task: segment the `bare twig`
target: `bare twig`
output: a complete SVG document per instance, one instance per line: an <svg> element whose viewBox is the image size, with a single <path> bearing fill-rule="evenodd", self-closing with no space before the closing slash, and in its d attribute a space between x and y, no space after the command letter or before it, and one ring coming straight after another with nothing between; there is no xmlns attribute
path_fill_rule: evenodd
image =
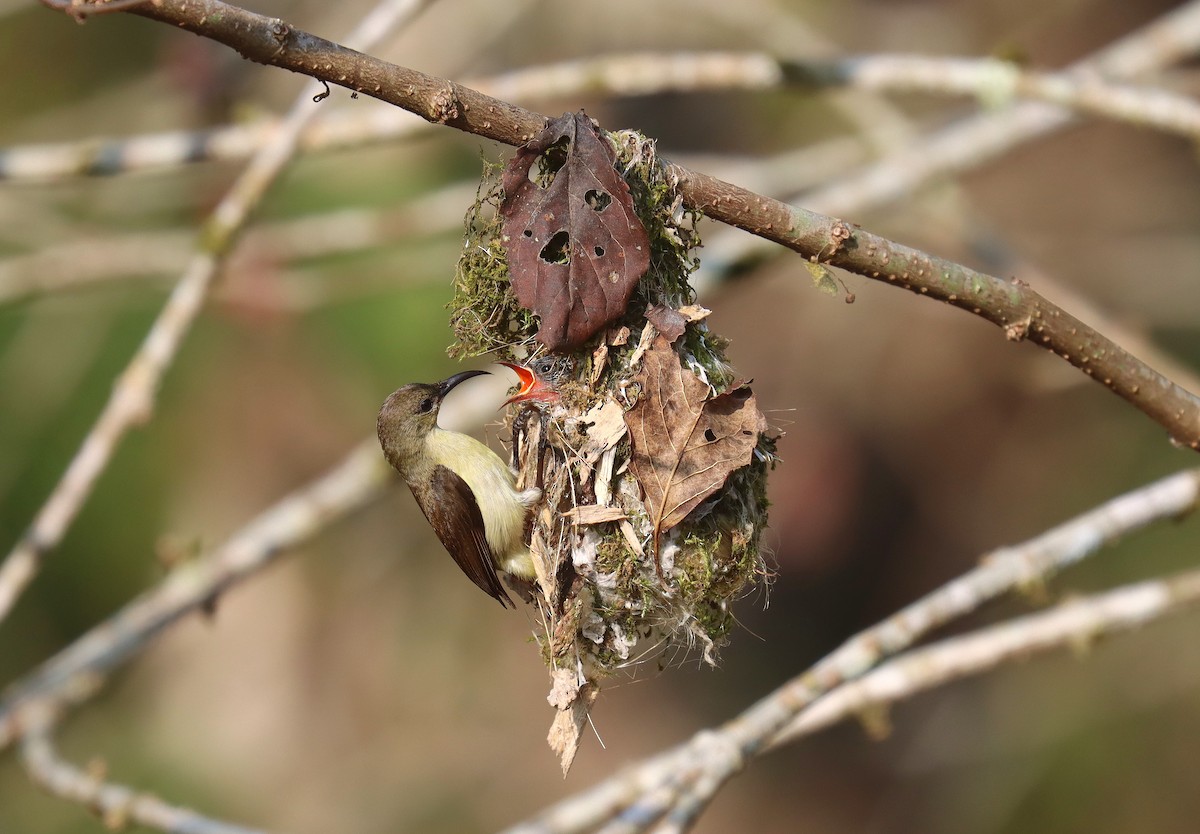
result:
<svg viewBox="0 0 1200 834"><path fill-rule="evenodd" d="M897 656L860 678L843 683L802 712L785 730L772 738L766 749L771 750L824 728L956 680L986 672L1004 663L1055 650L1091 645L1102 638L1128 631L1200 604L1200 569L1174 576L1128 585L1100 594L1076 598L1048 610L1016 618ZM653 829L654 834L680 834L689 830L723 783L724 763L709 764L699 752L691 766L701 773L682 791L663 823ZM648 824L630 832L648 830Z"/></svg>
<svg viewBox="0 0 1200 834"><path fill-rule="evenodd" d="M850 177L805 196L805 204L820 207L821 211L841 215L857 212L863 205L879 206L894 201L939 178L970 170L1023 142L1060 130L1077 119L1070 110L1042 102L1023 102L1001 111L973 116L915 140ZM1071 66L1064 72L1067 78L1133 78L1174 64L1200 50L1200 2L1193 0Z"/></svg>
<svg viewBox="0 0 1200 834"><path fill-rule="evenodd" d="M152 0L40 0L43 4L51 8L64 12L81 23L90 17L115 12L127 11L151 1Z"/></svg>
<svg viewBox="0 0 1200 834"><path fill-rule="evenodd" d="M196 252L142 344L119 378L106 405L56 487L31 524L0 567L0 620L4 619L38 570L42 557L60 541L129 428L150 418L159 382L175 356L220 269L255 207L292 157L303 126L319 111L309 92L298 97L281 129L262 147L213 212L198 241ZM384 36L393 26L405 22L421 10L429 0L384 0L356 28L349 39L365 48Z"/></svg>
<svg viewBox="0 0 1200 834"><path fill-rule="evenodd" d="M684 779L691 772L706 785L694 799L713 794L722 783L769 747L791 722L821 696L862 675L886 658L905 650L931 631L969 613L1006 592L1038 582L1093 553L1112 540L1157 521L1177 517L1195 508L1200 499L1200 470L1189 469L1115 499L1025 543L986 554L979 567L922 598L877 625L852 638L805 673L788 682L720 728L702 732L688 742L659 755L510 829L509 834L543 834L584 831L611 817L671 779Z"/></svg>
<svg viewBox="0 0 1200 834"><path fill-rule="evenodd" d="M464 85L498 98L521 101L577 95L583 91L613 95L641 95L721 89L767 89L785 82L784 70L776 59L761 53L706 52L700 53L613 55L528 67L502 74L465 80ZM103 176L181 166L204 161L239 160L251 155L280 125L277 119L264 119L252 124L237 124L201 131L174 131L110 140L92 138L69 142L0 148L0 180L56 180L76 176ZM410 137L429 129L429 125L401 109L339 110L306 129L299 145L304 151L333 150Z"/></svg>
<svg viewBox="0 0 1200 834"><path fill-rule="evenodd" d="M901 55L872 55L824 61L789 61L783 67L790 81L817 87L849 85L868 90L894 92L924 92L975 96L991 107L1007 105L1020 98L1034 99L1082 113L1128 122L1192 138L1200 137L1200 101L1155 87L1116 83L1082 70L1060 73L1030 71L1010 62L993 59L962 59Z"/></svg>
<svg viewBox="0 0 1200 834"><path fill-rule="evenodd" d="M32 674L6 691L0 703L0 749L16 739L34 716L49 707L86 698L91 695L93 682L143 649L155 637L177 620L211 602L217 595L271 563L281 552L302 542L374 498L391 478L392 471L383 460L373 436L356 447L343 461L319 479L277 502L208 555L177 567L164 581L82 636Z"/></svg>
<svg viewBox="0 0 1200 834"><path fill-rule="evenodd" d="M272 257L293 261L359 251L409 237L439 233L461 225L462 208L474 198L478 183L458 183L388 210L353 208L259 225L247 231L239 250L270 253ZM75 289L113 280L157 276L172 273L188 261L195 235L181 230L165 231L83 239L0 260L0 304L51 292Z"/></svg>
<svg viewBox="0 0 1200 834"><path fill-rule="evenodd" d="M83 805L98 816L109 830L125 830L131 823L175 834L263 834L257 829L251 829L209 818L189 809L171 805L153 795L106 781L101 765L84 770L63 759L54 747L49 726L41 726L26 733L22 745L22 760L33 781L52 794Z"/></svg>
<svg viewBox="0 0 1200 834"><path fill-rule="evenodd" d="M1137 627L1200 602L1200 571L1194 570L1173 576L1124 586L1103 593L1075 598L1048 610L1027 615L914 650L893 659L856 680L841 685L798 715L796 719L770 741L769 750L855 715L861 715L865 708L893 703L960 678L980 673L1007 661L1058 648L1090 645L1098 638Z"/></svg>
<svg viewBox="0 0 1200 834"><path fill-rule="evenodd" d="M1041 102L1022 102L1003 110L971 116L938 131L914 137L903 146L858 171L821 188L796 196L794 200L814 210L837 216L855 216L902 198L930 183L975 168L1025 142L1060 130L1075 122L1075 115L1065 109ZM1193 0L1069 67L1061 76L1070 79L1112 78L1126 79L1161 70L1200 50L1200 2ZM727 241L709 242L698 280L703 286L722 274L740 271L742 264L759 260L769 251L762 238L730 237Z"/></svg>
<svg viewBox="0 0 1200 834"><path fill-rule="evenodd" d="M851 640L809 671L720 729L699 734L695 739L552 809L515 831L579 831L608 819L660 818L674 796L695 798L718 788L721 782L769 745L790 721L823 694L860 675L883 658L903 650L934 629L973 610L1008 590L1037 582L1099 549L1105 543L1156 521L1179 516L1194 507L1200 495L1200 470L1183 472L1116 499L1022 545L988 554L981 566ZM283 549L292 546L373 497L391 472L382 463L373 439L366 441L333 472L267 511L209 556L179 568L160 585L87 634L9 691L0 706L0 747L16 739L40 711L91 693L73 694L79 681L92 682L136 654L158 633L220 592L265 566ZM688 777L697 761L705 767ZM621 817L623 808L637 806Z"/></svg>
<svg viewBox="0 0 1200 834"><path fill-rule="evenodd" d="M697 53L641 53L605 56L524 68L495 76L464 80L462 84L494 97L516 102L588 93L620 96L727 89L761 90L783 87L823 87L847 85L874 91L919 91L976 96L992 106L1028 97L1085 113L1133 123L1194 138L1200 135L1200 104L1190 98L1156 88L1120 84L1078 71L1061 73L1027 71L1014 64L993 59L955 59L897 55L883 55L817 60L790 60L759 52L701 52ZM252 124L238 124L197 131L172 131L112 140L90 139L0 149L0 180L53 180L76 176L103 176L173 167L207 161L244 159L280 126L278 120L264 119ZM299 146L305 151L332 150L409 137L428 127L400 110L366 111L341 110L307 131Z"/></svg>

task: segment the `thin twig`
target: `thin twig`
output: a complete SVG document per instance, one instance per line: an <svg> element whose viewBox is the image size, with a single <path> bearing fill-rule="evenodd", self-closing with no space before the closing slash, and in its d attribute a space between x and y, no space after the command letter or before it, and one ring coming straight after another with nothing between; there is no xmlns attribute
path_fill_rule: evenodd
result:
<svg viewBox="0 0 1200 834"><path fill-rule="evenodd" d="M120 440L131 427L149 420L159 384L199 312L225 260L262 197L293 156L302 127L320 111L307 91L294 104L282 128L261 148L212 213L196 244L195 253L138 351L118 379L106 405L44 505L0 567L0 622L4 619L37 572L44 555L58 544L112 457ZM394 27L413 18L430 0L384 0L356 28L348 40L366 49Z"/></svg>
<svg viewBox="0 0 1200 834"><path fill-rule="evenodd" d="M946 683L986 672L1003 663L1067 647L1089 646L1102 638L1134 629L1200 604L1200 569L1173 576L1129 585L1103 593L1077 598L1042 612L1019 617L895 657L860 678L842 684L798 715L795 721L772 739L767 749L773 749L841 721L884 707ZM685 789L663 823L653 829L653 834L682 834L690 829L728 776L724 763L709 763L699 754L689 765L700 772L690 788ZM629 834L650 829L646 827L629 829Z"/></svg>
<svg viewBox="0 0 1200 834"><path fill-rule="evenodd" d="M870 55L822 61L790 61L782 66L790 82L817 87L850 85L860 89L884 92L919 92L975 96L992 108L1008 105L1021 98L1051 103L1073 111L1131 123L1195 139L1200 136L1200 101L1155 87L1117 83L1079 70L1060 73L1030 71L1010 62L993 59L932 57L907 55Z"/></svg>
<svg viewBox="0 0 1200 834"><path fill-rule="evenodd" d="M976 250L983 266L994 274L1019 275L1060 308L1068 310L1188 390L1200 391L1200 378L1191 368L1163 351L1146 334L1103 311L1078 292L1035 267L997 239L980 231L980 221L952 180L943 186L958 199L937 199L922 208L931 219L923 225L940 238L963 239ZM888 169L908 176L917 168L908 164L908 153L928 154L927 140L909 128L906 118L868 91L848 88L859 110L869 111L888 123L890 135L901 138L903 160L889 167L894 154L885 152L884 159L821 189L802 192L787 186L783 177L776 178L777 187L750 186L754 189L827 214L860 215L877 207L879 201L896 197L895 192L876 187L889 182ZM1096 52L1055 76L1067 81L1096 79L1098 75L1117 76L1155 72L1200 48L1200 28L1197 24L1197 4L1193 3ZM703 294L733 275L739 275L778 251L762 238L728 232L705 240L705 256L691 282ZM792 43L798 53L824 58L835 51L828 43L779 9L772 9L772 25L754 30L781 43ZM972 117L935 135L940 136L966 129L980 117ZM723 3L713 10L746 23L744 8L730 14ZM937 157L925 168L930 177L939 173ZM990 128L972 135L992 141L994 133ZM1013 136L1013 143L1038 137L1033 131L1022 138ZM874 75L883 75L878 64L874 64ZM995 153L1010 149L994 146ZM952 142L947 147L963 149Z"/></svg>
<svg viewBox="0 0 1200 834"><path fill-rule="evenodd" d="M613 55L527 67L501 74L464 80L465 85L501 99L521 101L574 96L584 91L618 96L725 89L769 89L782 83L785 77L778 61L762 53L698 53ZM26 180L51 181L80 176L106 176L176 167L205 161L240 160L252 154L280 125L279 119L263 119L250 124L234 124L198 131L171 131L110 140L100 138L0 148L0 181ZM299 145L306 152L342 149L412 137L431 127L404 110L355 108L334 111L319 123L306 129Z"/></svg>
<svg viewBox="0 0 1200 834"><path fill-rule="evenodd" d="M344 253L352 253L421 235L433 235L462 225L462 207L473 200L478 184L463 181L386 210L351 208L258 225L247 231L239 247L240 252L269 253L274 260L299 261ZM43 294L76 289L113 280L157 276L176 272L191 254L195 235L181 229L155 232L87 238L0 260L0 305ZM236 254L229 260L232 268Z"/></svg>
<svg viewBox="0 0 1200 834"><path fill-rule="evenodd" d="M21 748L23 762L32 780L51 794L81 804L98 816L108 830L125 830L131 823L175 834L264 834L258 829L252 829L213 819L190 809L171 805L153 795L106 781L101 766L84 770L63 759L54 747L49 726L44 726L30 731L24 736Z"/></svg>
<svg viewBox="0 0 1200 834"><path fill-rule="evenodd" d="M844 217L859 215L910 195L928 184L973 169L1023 143L1059 131L1077 120L1071 111L1042 102L1021 102L1003 110L970 116L936 132L920 135L878 160L823 187L796 196L791 200L823 213ZM1200 1L1194 0L1071 65L1059 75L1069 79L1113 78L1128 79L1160 70L1200 51ZM704 286L724 274L741 272L744 264L760 260L770 250L761 238L739 236L718 243L710 240L697 281Z"/></svg>
<svg viewBox="0 0 1200 834"><path fill-rule="evenodd" d="M104 14L130 10L153 0L40 0L43 4L53 9L64 12L80 23L84 22L87 18Z"/></svg>
<svg viewBox="0 0 1200 834"><path fill-rule="evenodd" d="M1003 110L969 117L932 134L926 134L856 173L804 197L805 205L819 206L821 211L839 215L853 214L865 205L880 206L903 197L932 182L974 168L1024 142L1058 131L1076 121L1076 115L1065 108L1042 102L1021 102ZM1200 2L1193 0L1067 68L1065 77L1129 79L1159 70L1194 55L1200 47Z"/></svg>
<svg viewBox="0 0 1200 834"><path fill-rule="evenodd" d="M996 625L913 650L891 660L854 681L844 683L799 714L796 719L770 741L770 750L877 706L893 703L952 681L986 671L1004 662L1053 649L1091 645L1100 637L1134 628L1200 602L1200 571L1193 570L1178 575L1132 584L1094 595L1073 598L1049 610L1018 617Z"/></svg>
<svg viewBox="0 0 1200 834"><path fill-rule="evenodd" d="M103 623L97 625L7 691L0 703L0 749L15 740L29 723L27 716L53 705L76 702L92 695L95 681L142 650L155 637L179 619L213 601L220 593L270 564L285 550L296 546L376 497L393 474L382 458L375 437L360 443L344 460L320 478L269 507L210 554L177 567L160 584L129 603Z"/></svg>
<svg viewBox="0 0 1200 834"><path fill-rule="evenodd" d="M1200 102L1159 88L1122 84L1078 72L1033 72L997 59L956 59L898 55L877 55L817 60L790 60L759 52L623 53L529 67L495 76L463 80L464 85L502 100L523 101L571 96L581 93L628 96L735 89L750 90L850 86L873 91L913 91L976 96L993 107L1023 98L1040 100L1073 110L1195 138L1200 135ZM0 149L0 180L55 180L76 176L106 176L175 167L207 161L244 159L280 126L278 120L264 119L252 124L236 124L196 131L173 131L109 140L98 138ZM306 133L300 144L304 151L340 149L408 137L429 127L400 111L340 110Z"/></svg>
<svg viewBox="0 0 1200 834"><path fill-rule="evenodd" d="M1011 590L1038 583L1095 552L1106 543L1155 522L1175 518L1195 508L1200 499L1200 471L1186 470L1117 498L1020 545L997 550L982 558L980 566L920 599L875 626L855 636L803 674L796 677L718 729L704 731L690 740L582 793L558 803L537 816L508 830L508 834L556 834L585 831L657 788L665 781L693 771L717 783L706 789L715 792L717 787L767 748L792 720L818 699L848 681L858 678L883 660L905 650L933 630L974 611L987 602Z"/></svg>

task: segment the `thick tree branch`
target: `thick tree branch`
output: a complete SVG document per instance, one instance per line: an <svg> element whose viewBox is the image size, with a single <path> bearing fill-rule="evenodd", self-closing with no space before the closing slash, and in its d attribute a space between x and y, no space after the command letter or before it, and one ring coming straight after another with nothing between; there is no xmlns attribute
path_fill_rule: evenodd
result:
<svg viewBox="0 0 1200 834"><path fill-rule="evenodd" d="M1002 327L1010 341L1026 340L1063 358L1123 398L1164 427L1175 442L1200 450L1200 399L1146 365L1096 331L1018 281L1006 281L907 247L838 220L780 202L666 161L667 173L677 181L686 206L792 249L812 260L833 265L957 306ZM295 28L281 20L266 17L214 0L164 0L132 11L231 46L248 59L298 72L378 98L420 115L424 119L509 144L523 144L547 122L544 116L444 79L376 59Z"/></svg>

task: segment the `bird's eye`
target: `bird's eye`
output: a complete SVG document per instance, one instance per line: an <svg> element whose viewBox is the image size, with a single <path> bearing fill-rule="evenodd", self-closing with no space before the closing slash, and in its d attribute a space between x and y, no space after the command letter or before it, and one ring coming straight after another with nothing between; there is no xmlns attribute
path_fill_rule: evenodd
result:
<svg viewBox="0 0 1200 834"><path fill-rule="evenodd" d="M418 405L418 413L427 413L433 408L433 401L432 397L427 397Z"/></svg>

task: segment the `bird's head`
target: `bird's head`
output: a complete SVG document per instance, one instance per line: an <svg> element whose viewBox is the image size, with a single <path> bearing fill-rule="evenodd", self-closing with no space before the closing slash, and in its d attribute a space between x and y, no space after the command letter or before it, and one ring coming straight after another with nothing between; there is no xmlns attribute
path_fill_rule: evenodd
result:
<svg viewBox="0 0 1200 834"><path fill-rule="evenodd" d="M377 419L377 432L386 457L395 466L403 471L408 460L419 451L426 437L436 428L438 412L444 398L454 387L468 379L489 373L481 370L471 370L456 374L438 383L414 383L403 386L391 394L382 406Z"/></svg>
<svg viewBox="0 0 1200 834"><path fill-rule="evenodd" d="M519 376L519 387L517 392L506 401L505 405L529 401L545 403L555 403L561 400L560 386L569 379L574 367L574 360L565 356L546 356L533 361L526 366L505 362L498 363L511 369Z"/></svg>

